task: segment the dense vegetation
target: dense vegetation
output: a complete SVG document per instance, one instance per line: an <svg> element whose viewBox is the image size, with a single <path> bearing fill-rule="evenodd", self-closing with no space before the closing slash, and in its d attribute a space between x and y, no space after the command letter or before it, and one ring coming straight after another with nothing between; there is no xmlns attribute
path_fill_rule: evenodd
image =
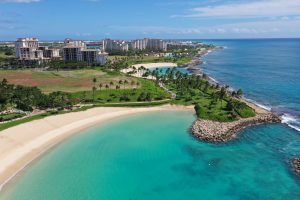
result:
<svg viewBox="0 0 300 200"><path fill-rule="evenodd" d="M52 108L64 108L72 106L73 102L71 98L70 94L63 92L54 92L47 95L42 93L41 90L36 87L29 87L18 85L9 84L5 78L0 83L0 111L7 110L11 108L15 108L24 111L31 111L35 108L43 109Z"/></svg>
<svg viewBox="0 0 300 200"><path fill-rule="evenodd" d="M132 102L147 102L164 100L170 98L169 94L161 88L157 86L154 81L129 77L122 75L118 72L109 72L105 73L101 71L92 71L91 73L95 75L92 79L90 75L89 76L90 70L85 71L67 72L54 72L55 75L64 75L63 80L66 81L68 75L73 77L78 75L82 77L77 81L88 81L89 87L84 90L82 90L75 92L61 92L59 89L66 89L62 86L56 91L47 94L37 87L24 86L11 84L4 78L0 84L0 112L6 110L14 108L25 111L31 111L37 108L37 109L60 108L58 109L71 108L76 103L109 103ZM48 80L49 76L52 78L52 73L44 72L43 77L40 73L39 76L32 76L34 84L38 82L33 79L44 79ZM45 91L50 91L47 87ZM74 85L74 87L78 87L78 85ZM85 78L86 75L87 80Z"/></svg>
<svg viewBox="0 0 300 200"><path fill-rule="evenodd" d="M12 47L4 46L0 46L0 57L10 57L14 56L15 52L14 48Z"/></svg>
<svg viewBox="0 0 300 200"><path fill-rule="evenodd" d="M227 87L221 87L216 84L211 84L208 80L206 75L201 76L183 74L174 68L172 69L168 69L165 74L161 74L158 70L151 72L152 77L154 75L158 81L160 81L167 87L176 94L176 99L172 102L176 104L191 105L195 105L195 109L198 117L204 119L208 119L218 121L226 122L235 120L239 117L246 118L255 116L254 110L238 99L242 94L241 90L230 92Z"/></svg>

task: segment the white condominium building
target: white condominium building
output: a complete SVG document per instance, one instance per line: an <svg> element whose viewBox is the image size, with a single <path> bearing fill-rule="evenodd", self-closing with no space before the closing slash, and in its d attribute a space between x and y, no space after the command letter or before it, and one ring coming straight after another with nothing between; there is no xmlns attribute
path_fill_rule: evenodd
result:
<svg viewBox="0 0 300 200"><path fill-rule="evenodd" d="M154 39L144 38L146 39L136 40L132 41L132 45L133 49L142 50L146 50L144 49L151 50L167 50L167 43L165 41L158 39Z"/></svg>
<svg viewBox="0 0 300 200"><path fill-rule="evenodd" d="M81 50L83 49L82 47L74 46L66 46L64 47L63 48L63 57L65 61L80 61L82 60L81 55Z"/></svg>
<svg viewBox="0 0 300 200"><path fill-rule="evenodd" d="M99 64L104 65L106 63L108 54L106 53L101 52L101 50L97 49L82 49L81 52L81 61L84 61L90 63L101 63Z"/></svg>
<svg viewBox="0 0 300 200"><path fill-rule="evenodd" d="M17 58L21 60L36 60L43 59L43 51L38 49L39 46L38 39L34 38L20 38L15 42L16 56Z"/></svg>
<svg viewBox="0 0 300 200"><path fill-rule="evenodd" d="M83 41L67 39L65 41L65 47L63 47L63 57L65 61L73 61L75 62L80 61L84 61L90 63L99 63L102 65L104 65L106 63L108 54L107 54L103 52L99 49L88 49L87 50L86 45Z"/></svg>
<svg viewBox="0 0 300 200"><path fill-rule="evenodd" d="M65 47L66 46L71 46L86 48L86 46L85 42L84 42L81 40L75 40L68 38L64 40Z"/></svg>
<svg viewBox="0 0 300 200"><path fill-rule="evenodd" d="M60 57L60 50L55 48L50 48L47 46L39 46L39 48L37 49L42 50L43 54L43 59L59 59Z"/></svg>
<svg viewBox="0 0 300 200"><path fill-rule="evenodd" d="M40 46L39 47L39 42L37 38L20 38L15 42L16 56L19 60L21 60L32 61L37 60L39 61L56 58L59 58L59 49L49 49L48 47Z"/></svg>
<svg viewBox="0 0 300 200"><path fill-rule="evenodd" d="M122 51L128 51L129 49L129 43L123 40L116 40L107 39L103 40L103 50L106 51L111 51L115 50Z"/></svg>

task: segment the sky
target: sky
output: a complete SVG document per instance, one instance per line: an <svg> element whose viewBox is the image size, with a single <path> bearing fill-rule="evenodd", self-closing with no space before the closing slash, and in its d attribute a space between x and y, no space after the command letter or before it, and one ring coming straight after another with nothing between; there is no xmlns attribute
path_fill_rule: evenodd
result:
<svg viewBox="0 0 300 200"><path fill-rule="evenodd" d="M61 40L68 38L98 40L105 38L124 39L142 38L146 37L168 39L213 39L236 38L296 38L300 37L300 0L0 0L0 41L14 40L19 37L37 37L43 40Z"/></svg>

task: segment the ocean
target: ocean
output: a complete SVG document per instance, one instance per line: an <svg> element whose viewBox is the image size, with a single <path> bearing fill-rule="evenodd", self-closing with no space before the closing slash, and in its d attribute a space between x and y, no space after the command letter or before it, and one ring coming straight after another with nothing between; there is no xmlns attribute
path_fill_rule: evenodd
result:
<svg viewBox="0 0 300 200"><path fill-rule="evenodd" d="M0 199L11 200L53 200L95 199L112 200L161 200L203 199L220 200L253 200L262 199L279 200L283 199L294 200L300 199L300 178L291 170L290 160L300 154L300 134L297 130L300 106L299 77L299 70L300 40L218 40L209 42L226 46L225 50L218 50L205 57L206 64L201 66L205 72L221 83L227 84L235 88L241 88L245 93L246 98L285 116L286 124L261 125L243 130L237 139L225 144L213 144L200 141L189 134L189 129L195 118L194 114L189 111L177 111L159 112L139 114L114 120L106 124L88 129L63 142L37 160L14 179L0 194Z"/></svg>
<svg viewBox="0 0 300 200"><path fill-rule="evenodd" d="M222 84L227 84L236 89L239 88L244 89L245 97L255 102L262 107L272 110L283 116L284 122L296 130L300 131L300 39L259 39L255 40L208 40L204 42L224 46L224 49L212 52L205 57L205 64L201 66L205 73L211 76Z"/></svg>

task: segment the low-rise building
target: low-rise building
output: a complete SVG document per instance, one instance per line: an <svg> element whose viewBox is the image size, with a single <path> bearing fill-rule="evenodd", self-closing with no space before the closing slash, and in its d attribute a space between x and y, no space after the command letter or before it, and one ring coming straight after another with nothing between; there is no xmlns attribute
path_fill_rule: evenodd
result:
<svg viewBox="0 0 300 200"><path fill-rule="evenodd" d="M39 46L39 48L38 49L43 51L43 58L46 59L59 59L60 57L60 50L56 48L50 48L47 46Z"/></svg>

